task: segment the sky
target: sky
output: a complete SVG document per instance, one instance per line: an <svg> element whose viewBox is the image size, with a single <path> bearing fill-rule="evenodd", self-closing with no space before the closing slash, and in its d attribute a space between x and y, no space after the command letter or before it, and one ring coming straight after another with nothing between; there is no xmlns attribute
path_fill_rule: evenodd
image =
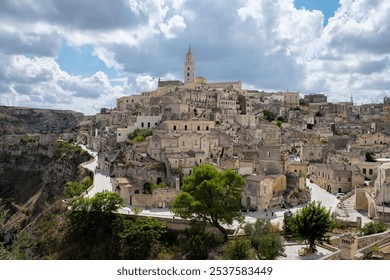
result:
<svg viewBox="0 0 390 280"><path fill-rule="evenodd" d="M96 114L102 107L113 108L117 97L135 94L156 89L157 79L170 80L183 80L183 68L185 56L190 44L195 58L196 76L204 76L209 82L241 80L244 88L271 91L298 91L302 95L310 93L324 93L331 102L349 101L352 94L356 104L382 102L384 96L390 96L390 0L220 0L76 0L1 0L0 5L0 105L19 106L74 110L88 114Z"/></svg>

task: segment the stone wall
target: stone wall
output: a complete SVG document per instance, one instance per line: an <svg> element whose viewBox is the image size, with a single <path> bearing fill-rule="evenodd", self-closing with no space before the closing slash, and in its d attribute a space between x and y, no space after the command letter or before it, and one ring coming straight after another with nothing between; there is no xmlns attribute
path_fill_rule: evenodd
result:
<svg viewBox="0 0 390 280"><path fill-rule="evenodd" d="M145 207L145 205L152 208L164 208L171 207L173 202L177 196L180 192L179 190L169 188L166 188L162 189L157 189L153 191L153 194L138 194L132 195L132 206L137 207Z"/></svg>

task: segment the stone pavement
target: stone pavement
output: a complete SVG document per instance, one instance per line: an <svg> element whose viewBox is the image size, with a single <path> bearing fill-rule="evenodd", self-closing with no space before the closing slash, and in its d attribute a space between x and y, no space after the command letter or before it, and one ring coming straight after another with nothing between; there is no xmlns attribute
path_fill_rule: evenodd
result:
<svg viewBox="0 0 390 280"><path fill-rule="evenodd" d="M341 201L340 202L341 209L345 210L341 212L337 212L339 213L339 218L342 220L356 222L358 216L362 219L362 225L364 225L372 221L372 220L367 217L367 212L359 211L359 212L355 210L355 204L356 194L353 194L353 195Z"/></svg>

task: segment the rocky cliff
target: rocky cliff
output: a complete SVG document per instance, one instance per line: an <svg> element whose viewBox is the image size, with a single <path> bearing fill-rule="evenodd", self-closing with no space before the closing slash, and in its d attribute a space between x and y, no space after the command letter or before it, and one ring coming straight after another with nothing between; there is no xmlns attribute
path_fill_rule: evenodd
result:
<svg viewBox="0 0 390 280"><path fill-rule="evenodd" d="M12 236L21 230L31 225L32 221L38 217L43 210L62 196L66 182L79 180L88 175L86 170L79 168L79 164L88 160L91 156L80 148L70 143L58 140L62 134L67 133L72 130L78 129L79 123L85 119L82 114L69 111L62 111L38 109L7 107L0 107L0 211L6 210L7 214L4 227L0 237L0 241L11 242Z"/></svg>

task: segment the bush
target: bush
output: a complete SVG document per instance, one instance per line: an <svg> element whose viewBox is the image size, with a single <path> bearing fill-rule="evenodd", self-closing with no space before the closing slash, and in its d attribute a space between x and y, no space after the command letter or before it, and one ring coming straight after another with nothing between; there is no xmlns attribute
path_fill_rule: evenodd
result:
<svg viewBox="0 0 390 280"><path fill-rule="evenodd" d="M279 256L283 254L284 250L281 237L279 233L275 232L275 230L272 226L269 220L263 221L258 219L254 225L249 224L245 226L245 233L249 234L250 238L250 243L255 250L257 255L258 259L267 260L275 260Z"/></svg>
<svg viewBox="0 0 390 280"><path fill-rule="evenodd" d="M144 141L145 140L144 136L140 135L139 135L135 137L134 137L131 142L133 143L140 142Z"/></svg>
<svg viewBox="0 0 390 280"><path fill-rule="evenodd" d="M253 256L250 242L246 239L242 237L241 238L235 239L233 242L229 243L225 246L225 250L223 255L223 259L228 260L248 260L253 259Z"/></svg>
<svg viewBox="0 0 390 280"><path fill-rule="evenodd" d="M70 143L66 141L58 141L57 144L57 151L62 154L65 153L74 152L78 153L82 153L83 151L81 147Z"/></svg>
<svg viewBox="0 0 390 280"><path fill-rule="evenodd" d="M200 260L207 259L210 251L223 243L223 235L219 234L212 233L207 231L205 223L192 221L190 223L191 226L184 231L184 236L179 239L179 245L182 251L186 256L187 259Z"/></svg>
<svg viewBox="0 0 390 280"><path fill-rule="evenodd" d="M366 224L360 231L364 236L383 232L387 230L387 225L382 221L378 222L380 223L375 224L371 222Z"/></svg>
<svg viewBox="0 0 390 280"><path fill-rule="evenodd" d="M129 140L132 140L139 136L141 136L144 138L140 141L142 141L147 137L152 135L153 134L153 130L151 129L136 129L132 132L128 133L128 135L127 135ZM137 138L140 139L142 138Z"/></svg>
<svg viewBox="0 0 390 280"><path fill-rule="evenodd" d="M89 177L85 179L80 183L81 182L67 182L67 185L64 191L64 195L66 198L70 198L74 197L79 196L84 192L93 184L93 180Z"/></svg>

